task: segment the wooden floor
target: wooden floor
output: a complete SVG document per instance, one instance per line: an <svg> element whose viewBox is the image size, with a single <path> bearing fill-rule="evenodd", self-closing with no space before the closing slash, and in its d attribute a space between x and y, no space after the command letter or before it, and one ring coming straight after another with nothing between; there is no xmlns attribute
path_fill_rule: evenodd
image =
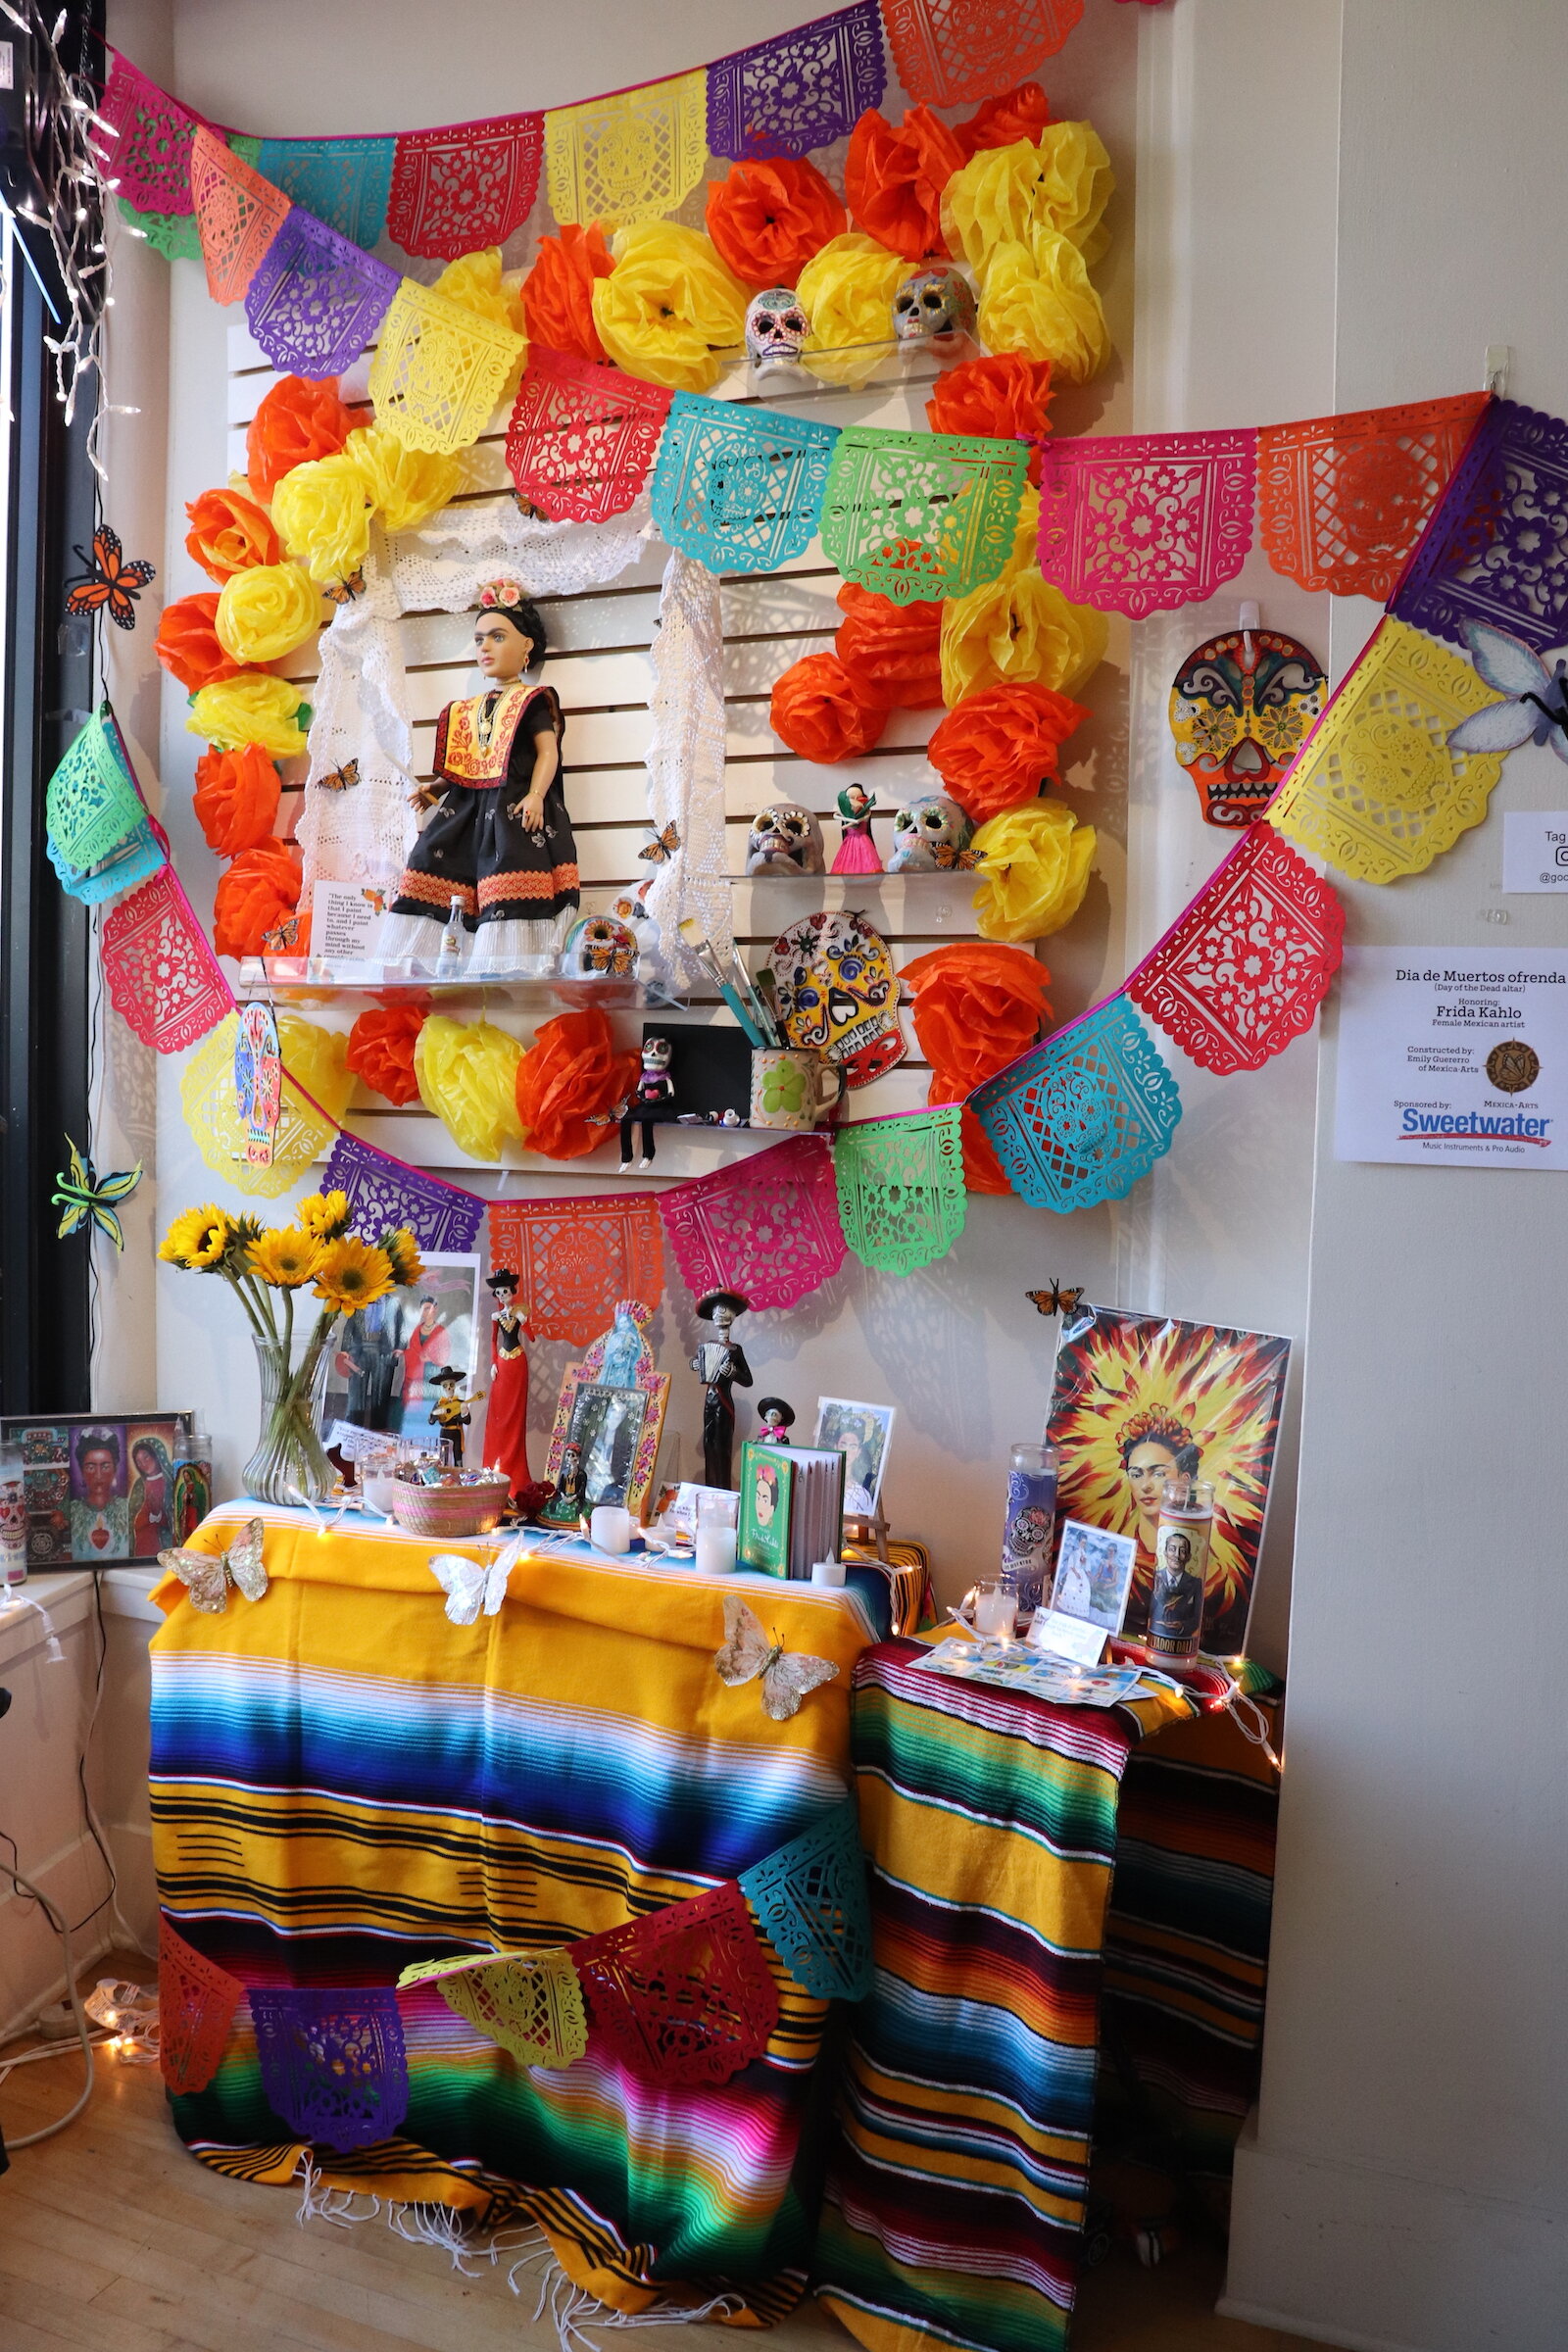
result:
<svg viewBox="0 0 1568 2352"><path fill-rule="evenodd" d="M466 2280L433 2248L404 2243L377 2221L349 2230L296 2223L297 2193L223 2180L188 2157L171 2129L158 2068L125 2068L99 2051L94 2100L84 2115L58 2136L15 2155L0 2182L0 2345L7 2352L556 2352L554 2328L533 2323L534 2292L514 2299L501 2271ZM1153 2274L1117 2254L1084 2282L1071 2352L1309 2352L1298 2338L1215 2318L1219 2257L1188 2247ZM15 2073L0 2087L0 2124L15 2137L64 2111L81 2085L80 2054ZM851 2340L817 2305L808 2302L768 2339L777 2352L836 2352ZM664 2328L652 2341L658 2352L708 2352L733 2339L708 2329ZM98 1973L146 1974L132 1963L103 1962Z"/></svg>

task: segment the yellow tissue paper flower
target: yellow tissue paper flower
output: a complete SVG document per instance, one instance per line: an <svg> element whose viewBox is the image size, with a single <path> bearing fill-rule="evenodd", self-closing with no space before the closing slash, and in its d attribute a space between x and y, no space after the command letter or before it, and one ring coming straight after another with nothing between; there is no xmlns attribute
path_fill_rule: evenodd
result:
<svg viewBox="0 0 1568 2352"><path fill-rule="evenodd" d="M992 354L1015 352L1032 359L1050 361L1055 378L1072 383L1088 382L1104 366L1111 348L1101 302L1089 279L1083 256L1070 238L1056 230L1038 228L1030 244L1008 241L994 248L982 271L978 318L981 339Z"/></svg>
<svg viewBox="0 0 1568 2352"><path fill-rule="evenodd" d="M294 720L303 699L299 687L276 675L257 670L206 685L194 696L186 724L187 730L216 744L220 750L240 750L253 743L274 760L289 759L305 752L308 738Z"/></svg>
<svg viewBox="0 0 1568 2352"><path fill-rule="evenodd" d="M292 1015L284 1015L277 1021L280 1053L286 1075L335 1121L341 1120L354 1087L354 1074L347 1068L347 1033L329 1030Z"/></svg>
<svg viewBox="0 0 1568 2352"><path fill-rule="evenodd" d="M1108 617L1093 608L1073 605L1036 570L1021 564L1000 578L944 605L941 637L941 670L944 702L951 708L968 694L1003 683L1036 683L1057 693L1075 696L1104 656L1108 639Z"/></svg>
<svg viewBox="0 0 1568 2352"><path fill-rule="evenodd" d="M804 366L822 380L851 386L864 382L887 355L884 347L893 337L892 305L900 284L911 273L908 262L864 233L854 230L831 239L803 269L795 291L811 326L802 354ZM842 346L872 346L868 349L846 349Z"/></svg>
<svg viewBox="0 0 1568 2352"><path fill-rule="evenodd" d="M368 552L369 512L365 483L355 460L345 450L323 459L305 462L291 468L275 486L270 515L289 552L305 561L314 579L326 584L347 580L361 567Z"/></svg>
<svg viewBox="0 0 1568 2352"><path fill-rule="evenodd" d="M1115 185L1107 152L1092 125L1080 121L1050 124L1036 141L1020 140L1001 148L979 151L948 182L942 197L942 225L949 244L976 269L983 269L999 246L1011 242L1029 245L1040 231L1065 234L1091 263L1101 257L1109 241L1101 221Z"/></svg>
<svg viewBox="0 0 1568 2352"><path fill-rule="evenodd" d="M304 643L321 624L324 603L317 586L298 564L282 563L256 566L233 573L219 595L215 623L218 640L233 662L262 664L277 661Z"/></svg>
<svg viewBox="0 0 1568 2352"><path fill-rule="evenodd" d="M1062 804L1043 799L1004 811L977 828L971 846L983 878L973 900L979 932L987 939L1025 943L1060 930L1082 905L1096 846L1095 828L1079 822Z"/></svg>
<svg viewBox="0 0 1568 2352"><path fill-rule="evenodd" d="M519 1041L486 1021L464 1024L434 1013L423 1022L415 1048L415 1071L422 1103L443 1122L464 1154L477 1161L495 1162L507 1142L521 1143L523 1133L515 1102L516 1069L524 1052Z"/></svg>
<svg viewBox="0 0 1568 2352"><path fill-rule="evenodd" d="M410 529L452 502L464 475L460 456L433 454L409 447L383 426L358 427L349 436L342 454L354 464L368 498L389 534Z"/></svg>
<svg viewBox="0 0 1568 2352"><path fill-rule="evenodd" d="M749 293L722 264L710 238L699 231L650 220L618 230L612 243L615 266L610 275L595 280L592 291L593 318L608 357L636 376L676 389L703 393L716 380L722 366L713 349L741 344Z"/></svg>

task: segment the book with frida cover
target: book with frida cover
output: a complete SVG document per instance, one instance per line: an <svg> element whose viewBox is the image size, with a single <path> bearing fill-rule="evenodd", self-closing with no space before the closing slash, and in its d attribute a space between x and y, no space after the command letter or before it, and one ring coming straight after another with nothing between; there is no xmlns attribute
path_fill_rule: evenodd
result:
<svg viewBox="0 0 1568 2352"><path fill-rule="evenodd" d="M786 1578L790 1572L790 1544L796 1465L789 1448L747 1440L742 1448L741 1497L736 1553L743 1564L763 1573Z"/></svg>

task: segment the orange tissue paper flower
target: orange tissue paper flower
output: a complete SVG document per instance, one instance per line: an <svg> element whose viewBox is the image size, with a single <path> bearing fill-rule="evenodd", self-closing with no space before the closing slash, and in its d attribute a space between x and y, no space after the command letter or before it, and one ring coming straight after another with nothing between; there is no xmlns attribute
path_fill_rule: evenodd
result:
<svg viewBox="0 0 1568 2352"><path fill-rule="evenodd" d="M963 1097L1035 1044L1043 1021L1052 1017L1048 997L1051 975L1046 964L1020 948L964 942L931 952L905 965L901 978L912 991L912 1020L916 1038L932 1068L929 1102L950 1102Z"/></svg>
<svg viewBox="0 0 1568 2352"><path fill-rule="evenodd" d="M1001 683L964 695L933 732L926 751L946 789L977 825L1008 808L1034 799L1047 781L1059 782L1059 747L1088 714L1083 705L1036 683Z"/></svg>
<svg viewBox="0 0 1568 2352"><path fill-rule="evenodd" d="M346 1060L348 1069L393 1104L402 1106L417 1099L418 1087L415 1066L415 1048L429 1007L421 1004L407 1004L368 1010L358 1016L349 1034Z"/></svg>
<svg viewBox="0 0 1568 2352"><path fill-rule="evenodd" d="M339 453L358 420L338 398L336 378L313 382L291 374L281 379L263 399L247 431L247 476L257 497L270 500L278 482L297 465Z"/></svg>
<svg viewBox="0 0 1568 2352"><path fill-rule="evenodd" d="M851 214L861 228L885 246L917 265L950 258L940 221L941 196L946 183L966 161L966 151L951 128L924 106L908 110L897 129L875 108L861 115L851 133L845 164L846 196Z"/></svg>
<svg viewBox="0 0 1568 2352"><path fill-rule="evenodd" d="M847 581L838 590L837 601L846 617L835 635L835 650L854 686L867 704L880 700L905 709L938 708L943 700L940 663L941 605L936 600L901 605L892 599Z"/></svg>
<svg viewBox="0 0 1568 2352"><path fill-rule="evenodd" d="M610 1139L609 1117L631 1093L637 1080L638 1057L634 1051L616 1054L609 1019L601 1009L563 1014L542 1024L518 1065L515 1084L516 1110L528 1149L559 1160L584 1155Z"/></svg>
<svg viewBox="0 0 1568 2352"><path fill-rule="evenodd" d="M276 765L261 746L253 744L231 751L209 749L196 763L194 810L209 846L220 856L233 858L268 841L273 834L279 807L280 781Z"/></svg>
<svg viewBox="0 0 1568 2352"><path fill-rule="evenodd" d="M541 237L535 262L521 283L521 296L530 343L592 362L604 361L606 354L592 313L592 286L596 279L611 275L614 265L604 234L596 223L588 226L563 224L558 235Z"/></svg>
<svg viewBox="0 0 1568 2352"><path fill-rule="evenodd" d="M814 763L834 763L868 751L879 739L887 720L889 701L879 690L862 686L834 653L806 656L791 665L775 683L770 702L770 723L790 751Z"/></svg>
<svg viewBox="0 0 1568 2352"><path fill-rule="evenodd" d="M237 958L262 955L265 936L297 908L301 893L301 871L291 848L274 836L236 857L217 887L214 911L214 944L218 954Z"/></svg>
<svg viewBox="0 0 1568 2352"><path fill-rule="evenodd" d="M221 585L242 569L277 564L282 553L276 531L265 510L240 493L226 488L212 488L185 506L190 528L185 541L186 551L207 576Z"/></svg>
<svg viewBox="0 0 1568 2352"><path fill-rule="evenodd" d="M1010 353L968 360L942 375L926 405L927 421L933 432L1036 440L1052 431L1046 412L1052 394L1050 362ZM1044 454L1037 446L1029 462L1029 479L1038 487Z"/></svg>
<svg viewBox="0 0 1568 2352"><path fill-rule="evenodd" d="M741 281L757 289L795 285L801 270L821 247L848 227L844 207L828 181L809 160L783 157L770 160L744 160L732 164L725 177L709 185L706 216L708 230L721 259Z"/></svg>
<svg viewBox="0 0 1568 2352"><path fill-rule="evenodd" d="M977 111L964 122L952 126L966 159L981 149L1000 148L1024 139L1035 143L1052 120L1045 91L1039 83L1029 80L1010 91L984 101Z"/></svg>
<svg viewBox="0 0 1568 2352"><path fill-rule="evenodd" d="M160 619L154 649L159 662L190 692L196 692L206 685L237 675L242 665L230 659L219 640L215 625L220 594L216 591L191 594L165 607Z"/></svg>

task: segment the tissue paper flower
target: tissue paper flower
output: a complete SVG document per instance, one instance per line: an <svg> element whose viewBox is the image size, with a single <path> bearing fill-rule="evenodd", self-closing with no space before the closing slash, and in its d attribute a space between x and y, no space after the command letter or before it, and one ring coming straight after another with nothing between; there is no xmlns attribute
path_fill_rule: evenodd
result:
<svg viewBox="0 0 1568 2352"><path fill-rule="evenodd" d="M1058 782L1059 746L1088 714L1082 706L1037 683L1007 682L965 695L932 732L926 754L948 792L977 824L1035 798L1046 781Z"/></svg>
<svg viewBox="0 0 1568 2352"><path fill-rule="evenodd" d="M270 839L275 830L281 786L276 766L259 744L247 744L239 749L208 751L196 761L194 810L208 845L218 854L229 858Z"/></svg>
<svg viewBox="0 0 1568 2352"><path fill-rule="evenodd" d="M228 488L212 488L185 506L190 528L185 539L186 553L220 587L242 569L275 564L282 553L277 535L266 511L247 496Z"/></svg>
<svg viewBox="0 0 1568 2352"><path fill-rule="evenodd" d="M1004 147L1020 139L1036 141L1051 120L1046 93L1038 82L1028 80L1007 93L986 100L966 121L952 126L966 159L979 150Z"/></svg>
<svg viewBox="0 0 1568 2352"><path fill-rule="evenodd" d="M214 945L219 955L239 958L262 955L265 936L297 908L301 891L301 872L292 851L275 836L239 854L218 883L214 910Z"/></svg>
<svg viewBox="0 0 1568 2352"><path fill-rule="evenodd" d="M897 253L858 230L833 238L801 272L796 291L811 326L802 356L810 371L824 381L852 385L863 381L880 365L893 338L892 304L899 287L909 272L908 264Z"/></svg>
<svg viewBox="0 0 1568 2352"><path fill-rule="evenodd" d="M942 668L944 699L952 708L966 695L1002 683L1037 683L1058 694L1076 694L1103 658L1108 640L1108 618L1094 608L1073 605L1036 571L1021 566L942 607Z"/></svg>
<svg viewBox="0 0 1568 2352"><path fill-rule="evenodd" d="M709 184L706 211L707 228L722 261L748 287L794 286L803 268L828 240L846 231L846 209L823 174L806 158L782 157L733 162L725 177Z"/></svg>
<svg viewBox="0 0 1568 2352"><path fill-rule="evenodd" d="M290 553L305 560L313 578L324 584L346 581L362 567L368 548L369 508L364 479L354 459L345 450L326 458L297 465L278 485L272 504L272 517Z"/></svg>
<svg viewBox="0 0 1568 2352"><path fill-rule="evenodd" d="M924 407L931 431L1037 441L1052 430L1046 412L1051 396L1051 363L1009 353L967 360L941 375ZM1029 462L1029 480L1038 487L1043 455L1037 446Z"/></svg>
<svg viewBox="0 0 1568 2352"><path fill-rule="evenodd" d="M543 1023L518 1065L515 1080L515 1107L529 1149L552 1158L563 1159L583 1155L611 1139L610 1114L633 1093L639 1071L636 1052L616 1054L610 1022L603 1010L593 1007L581 1012L564 1013Z"/></svg>
<svg viewBox="0 0 1568 2352"><path fill-rule="evenodd" d="M253 492L259 499L270 500L279 482L300 464L324 458L341 450L356 420L338 397L337 378L312 382L291 374L281 379L262 400L247 432L246 471Z"/></svg>
<svg viewBox="0 0 1568 2352"><path fill-rule="evenodd" d="M910 709L936 708L942 704L940 653L942 607L935 599L905 604L847 581L837 591L837 604L846 616L835 634L834 649L858 696L867 704L883 703Z"/></svg>
<svg viewBox="0 0 1568 2352"><path fill-rule="evenodd" d="M620 229L613 238L614 269L610 276L596 280L592 293L593 317L608 357L643 379L686 391L705 392L716 379L722 367L715 350L741 345L748 298L746 289L721 261L710 239L697 231L656 220L644 220Z"/></svg>
<svg viewBox="0 0 1568 2352"><path fill-rule="evenodd" d="M164 607L153 647L159 662L192 694L216 681L236 676L239 665L229 658L217 636L218 590L192 594Z"/></svg>
<svg viewBox="0 0 1568 2352"><path fill-rule="evenodd" d="M1070 383L1086 383L1103 367L1111 348L1100 298L1090 282L1082 254L1069 238L1056 231L1039 231L1030 245L1010 240L994 248L982 273L978 318L981 338L992 352L1015 352L1050 362L1057 378Z"/></svg>
<svg viewBox="0 0 1568 2352"><path fill-rule="evenodd" d="M770 724L791 752L815 763L833 763L867 752L878 740L888 719L888 699L859 684L836 654L822 653L798 659L775 682L770 701Z"/></svg>
<svg viewBox="0 0 1568 2352"><path fill-rule="evenodd" d="M358 1016L348 1036L347 1067L366 1084L395 1105L403 1106L417 1098L418 1086L415 1070L415 1048L426 1016L426 1008L416 1004L367 1010Z"/></svg>
<svg viewBox="0 0 1568 2352"><path fill-rule="evenodd" d="M845 188L850 212L860 228L913 265L944 261L950 256L941 218L944 187L963 169L965 152L953 130L925 106L909 108L896 129L876 108L862 113L851 132L845 163Z"/></svg>
<svg viewBox="0 0 1568 2352"><path fill-rule="evenodd" d="M464 475L461 455L438 455L410 447L384 427L358 427L348 438L342 455L354 466L368 498L389 534L410 529L452 502Z"/></svg>
<svg viewBox="0 0 1568 2352"><path fill-rule="evenodd" d="M242 664L266 664L279 660L311 638L324 617L323 599L308 574L295 563L277 563L236 572L223 587L219 600L215 626L220 644L233 661Z"/></svg>
<svg viewBox="0 0 1568 2352"><path fill-rule="evenodd" d="M1101 223L1116 183L1105 148L1092 125L1081 121L1052 123L1035 139L1021 138L1005 146L981 148L949 179L942 197L942 222L951 246L982 271L994 252L1004 242L1031 244L1041 231L1067 235L1090 266L1102 255L1109 240Z"/></svg>
<svg viewBox="0 0 1568 2352"><path fill-rule="evenodd" d="M516 1039L482 1019L466 1025L439 1013L424 1020L414 1053L420 1101L445 1125L462 1152L474 1161L498 1161L506 1143L523 1141L515 1101L515 1078L523 1048Z"/></svg>
<svg viewBox="0 0 1568 2352"><path fill-rule="evenodd" d="M187 730L228 751L253 743L278 760L296 756L307 750L307 735L294 721L303 700L299 687L270 673L253 670L227 675L197 691L186 722Z"/></svg>
<svg viewBox="0 0 1568 2352"><path fill-rule="evenodd" d="M1068 923L1082 903L1096 847L1095 828L1079 822L1061 803L1038 800L992 818L978 829L971 844L982 879L973 901L978 928L987 939L1025 941L1054 933Z"/></svg>
<svg viewBox="0 0 1568 2352"><path fill-rule="evenodd" d="M522 281L521 294L527 333L535 345L592 362L602 361L606 354L594 321L592 295L595 280L611 275L614 266L604 232L596 225L564 224L557 235L542 237L533 267Z"/></svg>

